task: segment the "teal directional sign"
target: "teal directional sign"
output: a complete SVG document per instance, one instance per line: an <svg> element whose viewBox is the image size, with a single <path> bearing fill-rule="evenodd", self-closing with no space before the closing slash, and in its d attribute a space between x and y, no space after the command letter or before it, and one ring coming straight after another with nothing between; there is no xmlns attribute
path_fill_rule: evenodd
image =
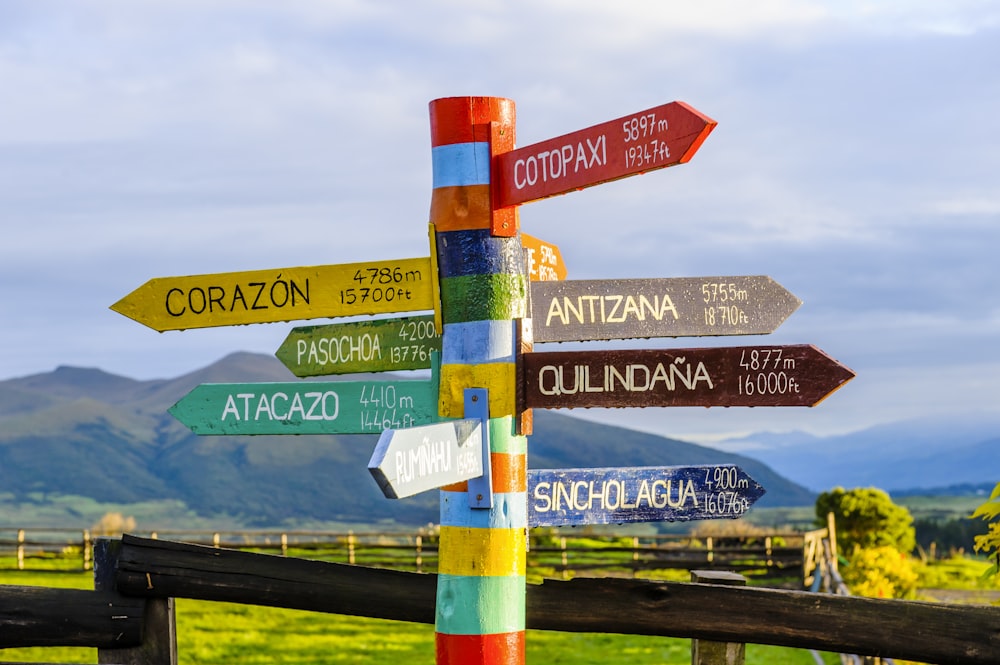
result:
<svg viewBox="0 0 1000 665"><path fill-rule="evenodd" d="M304 377L338 374L424 369L431 367L432 352L440 352L442 347L441 338L436 332L433 315L370 320L354 322L295 327L276 351L276 356L295 376Z"/></svg>
<svg viewBox="0 0 1000 665"><path fill-rule="evenodd" d="M201 384L170 408L169 412L195 433L202 435L340 434L381 433L384 429L410 427L438 422L437 383L433 380L413 381L363 381L255 383L237 384Z"/></svg>

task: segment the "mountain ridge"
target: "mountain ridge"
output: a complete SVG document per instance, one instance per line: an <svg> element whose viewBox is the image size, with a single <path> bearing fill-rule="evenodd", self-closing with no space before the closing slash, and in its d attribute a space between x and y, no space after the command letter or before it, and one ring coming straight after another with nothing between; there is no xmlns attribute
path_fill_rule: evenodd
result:
<svg viewBox="0 0 1000 665"><path fill-rule="evenodd" d="M250 524L267 525L310 520L354 521L387 520L421 524L438 519L437 493L431 492L395 502L384 498L366 469L377 435L347 435L198 437L171 416L166 410L200 383L300 382L273 356L238 351L200 369L174 377L145 380L117 376L95 368L60 367L53 371L0 382L0 447L0 485L15 498L60 493L120 502L178 499L199 515L236 517ZM757 506L811 505L816 495L809 489L782 476L759 459L662 436L598 423L555 412L535 410L533 434L528 438L530 468L620 467L735 463L768 490ZM378 380L386 375L366 375L362 380Z"/></svg>

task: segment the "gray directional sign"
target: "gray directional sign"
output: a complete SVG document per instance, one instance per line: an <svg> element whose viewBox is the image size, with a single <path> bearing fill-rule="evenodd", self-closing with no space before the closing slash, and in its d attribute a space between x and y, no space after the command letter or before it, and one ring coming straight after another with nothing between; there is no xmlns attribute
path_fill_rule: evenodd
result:
<svg viewBox="0 0 1000 665"><path fill-rule="evenodd" d="M404 498L421 492L472 479L483 475L482 420L476 418L451 421L406 429L387 430L382 433L368 465L369 470L387 498Z"/></svg>
<svg viewBox="0 0 1000 665"><path fill-rule="evenodd" d="M535 342L558 342L665 337L768 334L774 331L799 307L801 301L768 276L719 276L717 277L552 281L532 282L530 287L533 333Z"/></svg>

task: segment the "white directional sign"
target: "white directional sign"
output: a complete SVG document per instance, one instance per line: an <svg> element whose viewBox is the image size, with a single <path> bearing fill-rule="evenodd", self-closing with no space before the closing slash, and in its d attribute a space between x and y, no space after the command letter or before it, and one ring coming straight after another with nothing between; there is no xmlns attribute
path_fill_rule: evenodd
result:
<svg viewBox="0 0 1000 665"><path fill-rule="evenodd" d="M421 492L472 479L483 475L482 419L472 418L397 430L387 429L381 435L368 465L369 470L387 498L404 498Z"/></svg>

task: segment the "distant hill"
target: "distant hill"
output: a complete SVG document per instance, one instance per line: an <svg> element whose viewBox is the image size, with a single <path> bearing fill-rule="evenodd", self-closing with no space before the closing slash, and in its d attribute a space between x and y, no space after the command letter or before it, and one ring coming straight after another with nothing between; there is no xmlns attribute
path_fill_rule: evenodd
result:
<svg viewBox="0 0 1000 665"><path fill-rule="evenodd" d="M43 501L47 497L71 495L120 504L171 499L180 501L199 516L227 518L247 525L268 526L314 521L427 523L438 521L437 493L431 492L395 502L384 498L366 468L377 438L373 435L262 436L258 437L199 437L190 432L166 411L196 385L209 382L297 381L273 356L236 352L207 367L172 379L139 381L88 368L60 367L53 372L0 381L0 492L15 501ZM529 439L529 466L543 468L737 463L768 490L757 505L787 506L812 504L815 495L753 459L698 445L583 420L566 415L535 410L534 433Z"/></svg>
<svg viewBox="0 0 1000 665"><path fill-rule="evenodd" d="M948 493L951 486L992 486L1000 480L1000 416L993 414L974 414L962 417L921 419L886 424L843 435L820 437L798 432L777 434L759 433L721 443L727 449L738 450L761 460L785 476L794 478L814 491L823 491L836 486L853 487L875 486L893 492L911 494L924 490L927 494Z"/></svg>

